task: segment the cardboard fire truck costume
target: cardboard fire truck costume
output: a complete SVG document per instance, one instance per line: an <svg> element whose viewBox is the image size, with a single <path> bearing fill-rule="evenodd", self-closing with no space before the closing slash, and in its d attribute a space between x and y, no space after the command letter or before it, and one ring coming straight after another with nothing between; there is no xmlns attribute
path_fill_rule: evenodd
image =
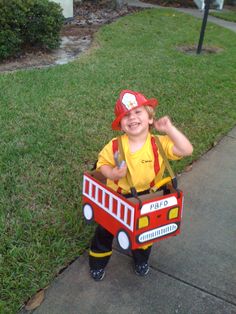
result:
<svg viewBox="0 0 236 314"><path fill-rule="evenodd" d="M106 179L99 171L85 172L83 178L83 214L87 222L95 221L106 229L115 236L120 247L125 250L136 249L160 240L179 234L183 207L183 192L177 188L177 180L166 157L158 137L155 137L158 149L164 160L165 164L170 176L163 179L153 187L151 193L138 196L131 182L131 192L134 197L127 198L106 186ZM119 144L119 152L122 156L122 149Z"/></svg>

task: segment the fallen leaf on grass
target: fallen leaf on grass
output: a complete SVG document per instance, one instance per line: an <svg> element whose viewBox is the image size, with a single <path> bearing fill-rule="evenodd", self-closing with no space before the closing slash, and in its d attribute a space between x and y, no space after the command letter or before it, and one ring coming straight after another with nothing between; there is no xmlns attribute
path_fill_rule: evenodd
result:
<svg viewBox="0 0 236 314"><path fill-rule="evenodd" d="M185 172L188 172L192 170L192 165L188 165L185 169Z"/></svg>
<svg viewBox="0 0 236 314"><path fill-rule="evenodd" d="M45 294L44 291L45 290L41 290L35 294L27 303L25 307L26 310L28 311L33 310L39 306L40 306L40 305L44 299Z"/></svg>

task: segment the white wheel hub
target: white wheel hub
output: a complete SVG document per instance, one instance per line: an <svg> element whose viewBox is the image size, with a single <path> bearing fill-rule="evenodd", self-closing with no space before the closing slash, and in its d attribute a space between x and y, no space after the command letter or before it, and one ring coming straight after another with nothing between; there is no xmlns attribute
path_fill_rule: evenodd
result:
<svg viewBox="0 0 236 314"><path fill-rule="evenodd" d="M127 250L129 248L130 244L130 243L129 239L127 235L124 231L120 231L118 234L118 235L117 239L119 244L122 249Z"/></svg>
<svg viewBox="0 0 236 314"><path fill-rule="evenodd" d="M90 220L93 218L93 211L91 205L87 204L85 204L83 208L83 212L85 219L89 221Z"/></svg>

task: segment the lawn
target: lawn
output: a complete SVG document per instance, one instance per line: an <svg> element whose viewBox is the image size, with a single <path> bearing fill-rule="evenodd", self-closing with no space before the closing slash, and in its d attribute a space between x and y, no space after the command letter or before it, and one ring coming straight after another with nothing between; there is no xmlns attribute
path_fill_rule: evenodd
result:
<svg viewBox="0 0 236 314"><path fill-rule="evenodd" d="M236 117L235 101L236 97L236 34L230 31L208 23L205 36L204 45L221 48L219 53L197 55L184 53L178 50L179 46L197 45L202 21L169 9L152 9L121 18L112 24L102 27L96 36L93 48L81 58L70 64L39 70L20 71L0 75L0 111L1 121L0 157L1 167L0 203L0 229L1 233L0 246L0 313L17 313L24 302L40 289L46 287L60 271L64 267L87 249L94 226L86 227L81 214L81 184L83 171L90 168L96 159L97 153L110 138L116 134L109 129L113 116L113 109L120 90L127 88L140 91L149 97L157 97L160 104L157 110L157 117L166 114L171 116L175 124L187 134L195 148L193 156L174 164L175 171L180 172L190 163L197 159L214 145L235 125Z"/></svg>

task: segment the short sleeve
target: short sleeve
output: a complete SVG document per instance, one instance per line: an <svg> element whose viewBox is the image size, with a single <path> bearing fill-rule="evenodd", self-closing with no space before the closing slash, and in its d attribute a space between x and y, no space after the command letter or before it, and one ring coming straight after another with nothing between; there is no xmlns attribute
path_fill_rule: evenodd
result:
<svg viewBox="0 0 236 314"><path fill-rule="evenodd" d="M98 155L97 168L98 171L100 167L104 165L109 165L113 167L115 166L115 163L113 153L112 143L114 139L112 139L108 144L104 146L104 147L100 152Z"/></svg>

